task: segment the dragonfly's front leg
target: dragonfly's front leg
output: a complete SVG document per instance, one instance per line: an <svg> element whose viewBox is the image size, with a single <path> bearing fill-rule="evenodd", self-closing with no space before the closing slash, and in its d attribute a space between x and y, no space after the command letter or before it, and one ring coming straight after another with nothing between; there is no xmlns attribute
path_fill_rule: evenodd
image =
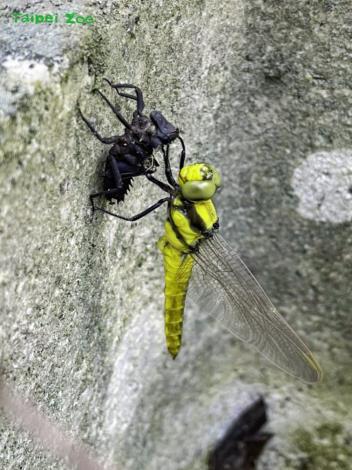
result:
<svg viewBox="0 0 352 470"><path fill-rule="evenodd" d="M142 218L156 209L166 202L168 202L172 199L170 197L166 197L166 198L161 199L156 203L143 211L131 217L127 217L113 213L105 209L98 207L95 208L95 210L99 210L105 213L118 218L126 221L133 222Z"/></svg>

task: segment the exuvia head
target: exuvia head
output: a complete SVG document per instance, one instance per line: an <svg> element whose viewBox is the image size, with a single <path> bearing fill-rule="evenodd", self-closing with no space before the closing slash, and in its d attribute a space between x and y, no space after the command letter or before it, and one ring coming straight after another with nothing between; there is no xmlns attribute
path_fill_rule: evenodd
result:
<svg viewBox="0 0 352 470"><path fill-rule="evenodd" d="M162 144L167 144L171 142L178 137L179 133L179 129L169 122L167 120L160 111L152 111L150 114L150 118L156 128L156 137L160 140Z"/></svg>
<svg viewBox="0 0 352 470"><path fill-rule="evenodd" d="M211 199L214 195L221 185L221 176L214 166L206 163L196 163L182 168L179 174L178 182L182 196L186 199L192 201L199 201Z"/></svg>
<svg viewBox="0 0 352 470"><path fill-rule="evenodd" d="M133 133L138 134L136 135L141 134L145 132L148 132L151 127L153 127L152 123L148 117L140 112L136 111L133 114L132 123L131 121L131 126Z"/></svg>

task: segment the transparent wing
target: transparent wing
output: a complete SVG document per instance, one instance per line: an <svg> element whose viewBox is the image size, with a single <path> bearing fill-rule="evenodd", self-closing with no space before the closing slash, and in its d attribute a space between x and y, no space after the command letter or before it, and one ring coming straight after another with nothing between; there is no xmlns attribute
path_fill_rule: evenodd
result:
<svg viewBox="0 0 352 470"><path fill-rule="evenodd" d="M277 311L257 281L235 251L225 241L218 233L211 238L203 240L199 245L199 252L191 255L195 261L188 293L204 309L210 313L226 327L234 336L251 345L271 362L288 373L306 382L316 382L320 380L322 373L319 365L308 348ZM182 266L179 275L182 277Z"/></svg>

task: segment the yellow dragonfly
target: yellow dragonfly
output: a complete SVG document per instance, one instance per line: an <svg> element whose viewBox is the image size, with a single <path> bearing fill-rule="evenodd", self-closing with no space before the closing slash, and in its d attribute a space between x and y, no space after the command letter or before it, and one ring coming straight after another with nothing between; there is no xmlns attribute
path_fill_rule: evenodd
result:
<svg viewBox="0 0 352 470"><path fill-rule="evenodd" d="M167 184L152 177L153 182L170 195L160 200L155 204L132 218L118 215L104 209L99 210L128 221L138 220L167 202L168 206L168 215L165 225L165 232L158 242L158 246L163 255L165 275L165 304L164 311L166 343L169 352L174 359L180 351L184 312L186 296L188 292L236 337L250 345L279 368L305 382L311 383L319 381L322 375L321 368L308 348L278 312L253 275L236 252L222 237L218 232L219 224L217 212L212 199L221 184L221 176L214 166L207 163L197 163L185 166L180 169L177 182L173 179L167 150L163 152Z"/></svg>

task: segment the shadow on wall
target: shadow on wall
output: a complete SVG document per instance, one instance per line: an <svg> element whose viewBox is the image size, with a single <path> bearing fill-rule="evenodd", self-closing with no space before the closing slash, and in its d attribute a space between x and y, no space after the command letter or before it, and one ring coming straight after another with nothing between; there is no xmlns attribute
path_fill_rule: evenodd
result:
<svg viewBox="0 0 352 470"><path fill-rule="evenodd" d="M263 398L259 398L240 414L235 420L224 436L209 455L208 466L208 470L252 470L256 468L256 462L268 441L272 437L271 433L261 431L262 427L267 423L267 409L266 404Z"/></svg>

